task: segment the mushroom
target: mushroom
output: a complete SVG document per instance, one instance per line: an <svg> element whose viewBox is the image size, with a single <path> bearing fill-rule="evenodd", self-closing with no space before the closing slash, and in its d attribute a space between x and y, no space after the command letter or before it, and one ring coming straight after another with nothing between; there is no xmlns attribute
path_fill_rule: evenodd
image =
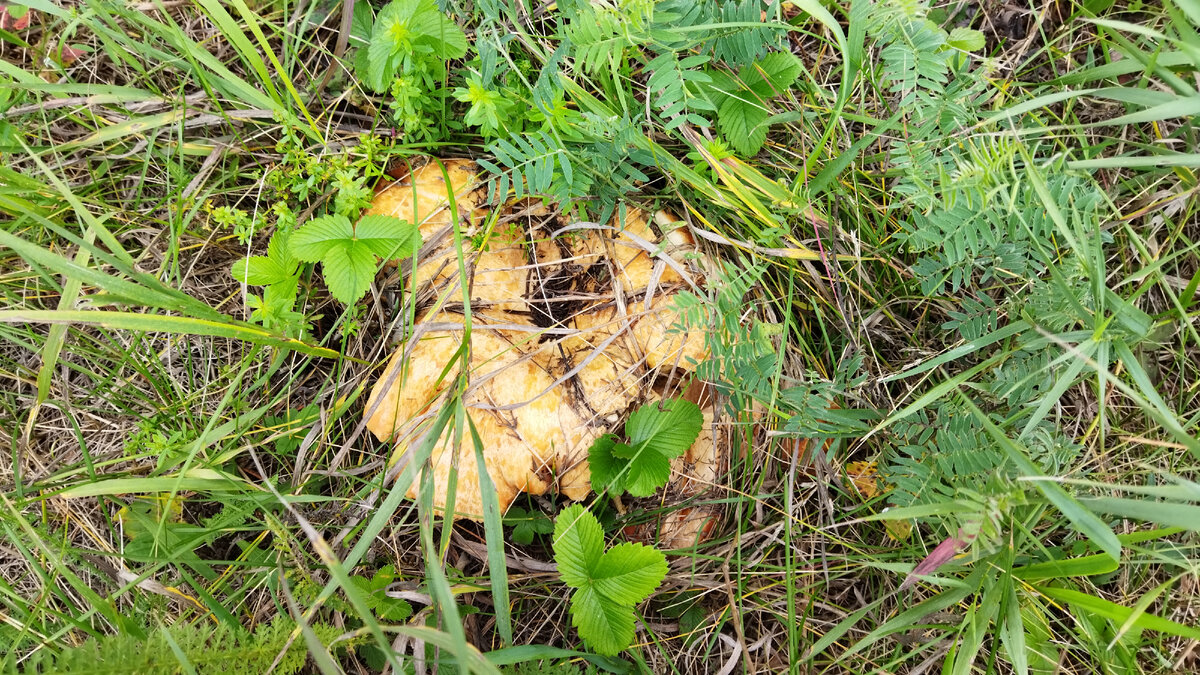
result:
<svg viewBox="0 0 1200 675"><path fill-rule="evenodd" d="M485 464L503 510L522 492L539 495L552 490L578 501L590 492L587 452L595 438L618 428L635 406L661 397L660 376L676 368L672 381L678 382L708 353L703 331L671 331L679 319L672 299L685 288L702 288L707 271L688 231L668 228L677 218L664 210L651 215L632 208L608 225L569 226L539 203L524 199L505 205L499 215L487 211L470 162L459 160L427 163L378 193L368 213L396 216L419 224L424 242L411 277L420 310L411 330L376 383L367 402L367 428L381 440L395 444L392 462L399 461L426 431L447 397L456 358L467 334L467 386L461 398L482 440ZM451 469L457 464L456 516L479 519L483 511L474 446L467 435L456 455L448 434L436 443L431 460L436 508L444 508ZM677 491L693 494L717 481L718 459L708 412L705 432L677 463ZM477 250L463 250L463 277L451 234L452 212L456 212L464 239L484 242ZM466 282L471 320L468 332L462 282ZM407 496L415 498L418 485L412 485Z"/></svg>

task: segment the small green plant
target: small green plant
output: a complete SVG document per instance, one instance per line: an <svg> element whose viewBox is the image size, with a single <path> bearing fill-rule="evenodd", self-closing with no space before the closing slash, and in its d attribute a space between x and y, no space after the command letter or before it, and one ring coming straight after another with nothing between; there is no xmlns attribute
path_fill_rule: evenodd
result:
<svg viewBox="0 0 1200 675"><path fill-rule="evenodd" d="M511 538L513 542L525 545L532 544L535 535L552 533L554 529L554 523L549 517L535 510L531 511L512 505L504 517L504 523L513 527Z"/></svg>
<svg viewBox="0 0 1200 675"><path fill-rule="evenodd" d="M469 75L466 80L466 87L456 88L453 93L457 100L471 104L463 121L468 124L479 127L482 135L486 138L497 137L521 126L520 121L514 114L516 110L516 103L503 91L486 87L481 77L477 75Z"/></svg>
<svg viewBox="0 0 1200 675"><path fill-rule="evenodd" d="M668 399L662 402L643 405L631 415L625 425L628 442L621 441L616 435L608 434L597 439L590 448L589 457L592 484L598 490L605 489L616 496L627 491L635 497L647 497L663 486L670 477L670 460L684 453L696 440L703 424L702 412L695 403L681 399Z"/></svg>
<svg viewBox="0 0 1200 675"><path fill-rule="evenodd" d="M409 257L414 254L420 243L420 236L416 226L394 217L377 215L365 216L355 226L345 215L330 215L314 219L291 235L290 246L292 255L305 262L321 262L323 278L333 297L344 304L352 304L366 293L377 270L377 258Z"/></svg>
<svg viewBox="0 0 1200 675"><path fill-rule="evenodd" d="M739 70L736 77L724 71L715 69L709 72L710 82L702 86L717 113L718 125L723 135L733 148L747 156L756 154L765 143L771 115L768 102L785 92L795 83L801 71L801 64L793 54L780 52L767 55L760 60Z"/></svg>
<svg viewBox="0 0 1200 675"><path fill-rule="evenodd" d="M634 543L617 544L605 552L602 526L597 519L581 505L575 504L563 510L557 518L554 529L553 548L560 575L564 582L574 589L571 598L572 623L594 651L606 655L614 655L632 645L635 634L634 606L651 595L665 577L668 570L664 554L646 545Z"/></svg>
<svg viewBox="0 0 1200 675"><path fill-rule="evenodd" d="M375 92L382 93L388 90L393 79L399 74L433 75L432 71L442 69L445 59L460 58L466 54L468 44L464 32L440 11L433 0L395 0L381 10L374 23L367 52L367 82Z"/></svg>
<svg viewBox="0 0 1200 675"><path fill-rule="evenodd" d="M392 110L391 119L409 141L437 141L449 125L445 102L451 92L445 85L448 79L446 60L464 57L469 46L463 31L440 11L432 0L395 0L382 9L372 23L369 3L356 3L353 24L354 41L359 45L355 59L356 71L365 87L379 94L390 93L392 99L386 104Z"/></svg>
<svg viewBox="0 0 1200 675"><path fill-rule="evenodd" d="M300 262L291 252L290 241L293 231L294 216L290 219L281 218L268 244L267 256L249 256L234 263L230 274L237 280L245 284L264 287L262 296L248 294L247 305L253 310L249 318L269 329L277 329L297 338L306 333L307 326L302 313L295 310L299 286Z"/></svg>
<svg viewBox="0 0 1200 675"><path fill-rule="evenodd" d="M380 621L392 623L403 621L412 615L412 606L403 599L386 596L386 590L398 576L393 565L387 565L374 573L369 579L359 575L351 576L351 582L362 592L361 596Z"/></svg>
<svg viewBox="0 0 1200 675"><path fill-rule="evenodd" d="M253 235L256 224L250 214L243 210L226 206L220 206L211 210L210 215L215 228L232 230L240 243L247 244Z"/></svg>
<svg viewBox="0 0 1200 675"><path fill-rule="evenodd" d="M295 296L298 281L299 261L292 254L289 241L292 233L289 228L279 228L272 236L268 244L267 256L249 256L235 263L231 269L232 277L243 283L276 289L279 294Z"/></svg>

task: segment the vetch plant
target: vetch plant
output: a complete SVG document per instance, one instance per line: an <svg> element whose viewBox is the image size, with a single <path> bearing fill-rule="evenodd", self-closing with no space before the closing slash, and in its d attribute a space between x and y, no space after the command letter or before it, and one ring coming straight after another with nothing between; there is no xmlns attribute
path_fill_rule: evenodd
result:
<svg viewBox="0 0 1200 675"><path fill-rule="evenodd" d="M634 543L621 543L605 551L603 532L599 521L581 505L575 504L562 511L556 520L553 542L555 558L562 580L574 589L571 598L572 623L594 651L606 655L614 655L632 645L635 634L634 606L650 596L666 576L667 564L663 553L646 545Z"/></svg>

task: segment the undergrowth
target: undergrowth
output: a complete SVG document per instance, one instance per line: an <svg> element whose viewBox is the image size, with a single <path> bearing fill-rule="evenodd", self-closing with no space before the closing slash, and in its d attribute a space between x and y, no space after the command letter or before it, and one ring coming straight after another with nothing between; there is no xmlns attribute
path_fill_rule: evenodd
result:
<svg viewBox="0 0 1200 675"><path fill-rule="evenodd" d="M0 434L11 459L0 473L0 638L5 672L498 672L1017 672L1187 672L1197 670L1197 575L1200 265L1195 178L1199 4L1086 2L1032 6L907 0L516 2L319 2L49 3L39 0L0 8L0 376ZM474 159L490 204L526 197L546 202L571 223L621 221L630 206L670 206L719 264L704 288L678 295L679 332L704 331L709 356L695 371L714 390L733 459L722 493L685 504L721 513L710 540L673 552L623 540L676 506L650 499L696 432L693 404L644 409L593 447L593 479L609 488L581 505L534 497L478 523L449 521L433 509L428 478L416 503L401 498L418 476L412 465L387 482L389 449L361 434L364 392L414 309L402 273L383 263L421 250L414 224L362 213L387 175L425 155ZM472 442L461 401L453 398L430 424Z"/></svg>

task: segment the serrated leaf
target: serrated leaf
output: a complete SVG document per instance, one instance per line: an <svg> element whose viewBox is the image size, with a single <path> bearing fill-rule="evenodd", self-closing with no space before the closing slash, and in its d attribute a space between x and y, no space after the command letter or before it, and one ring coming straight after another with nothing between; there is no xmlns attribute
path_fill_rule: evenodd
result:
<svg viewBox="0 0 1200 675"><path fill-rule="evenodd" d="M766 139L768 112L755 104L730 96L724 99L718 110L718 121L723 134L733 148L742 154L748 156L756 154L762 147Z"/></svg>
<svg viewBox="0 0 1200 675"><path fill-rule="evenodd" d="M403 621L412 615L412 607L408 602L400 598L394 598L386 596L377 604L376 609L378 618L383 621L394 622L392 623Z"/></svg>
<svg viewBox="0 0 1200 675"><path fill-rule="evenodd" d="M371 36L371 30L374 19L371 3L367 2L356 2L354 6L353 10L350 34L350 40L352 45L365 45L369 43Z"/></svg>
<svg viewBox="0 0 1200 675"><path fill-rule="evenodd" d="M603 554L604 541L602 529L597 519L580 504L575 504L561 511L555 521L553 544L555 559L560 575L565 583L576 588L581 588L589 582L593 568L598 564Z"/></svg>
<svg viewBox="0 0 1200 675"><path fill-rule="evenodd" d="M630 416L625 426L626 433L635 447L645 444L668 458L679 456L693 444L698 436L703 425L703 416L698 405L689 401L675 398L665 400L658 404L648 404L642 406Z"/></svg>
<svg viewBox="0 0 1200 675"><path fill-rule="evenodd" d="M670 459L653 447L643 446L643 450L628 464L628 474L624 480L626 492L635 497L646 497L650 496L667 482L670 477Z"/></svg>
<svg viewBox="0 0 1200 675"><path fill-rule="evenodd" d="M263 256L250 256L234 263L231 268L231 275L238 281L246 284L264 286L287 280L292 276L275 261Z"/></svg>
<svg viewBox="0 0 1200 675"><path fill-rule="evenodd" d="M664 554L653 548L639 543L623 543L614 546L602 556L593 573L593 587L607 600L630 607L644 600L654 592L667 574L668 568Z"/></svg>
<svg viewBox="0 0 1200 675"><path fill-rule="evenodd" d="M358 300L368 289L377 270L376 255L389 255L395 251L402 250L410 255L420 240L416 228L395 218L383 216L367 216L356 229L345 216L331 215L314 219L290 236L290 248L293 255L301 260L312 262L320 261L325 282L334 298L345 304L350 304Z"/></svg>
<svg viewBox="0 0 1200 675"><path fill-rule="evenodd" d="M360 219L354 230L354 239L365 245L376 255L382 258L410 258L420 246L420 237L418 227L397 217L378 215L368 215Z"/></svg>
<svg viewBox="0 0 1200 675"><path fill-rule="evenodd" d="M633 447L625 443L617 442L611 446L611 454L615 457L629 460L634 458L637 453Z"/></svg>
<svg viewBox="0 0 1200 675"><path fill-rule="evenodd" d="M234 263L231 269L231 275L237 280L247 284L264 286L294 282L298 263L290 251L290 230L280 229L273 235L268 244L268 256L251 256Z"/></svg>
<svg viewBox="0 0 1200 675"><path fill-rule="evenodd" d="M375 93L383 93L387 91L391 81L396 73L396 64L391 43L385 39L373 36L366 50L366 64L367 84Z"/></svg>
<svg viewBox="0 0 1200 675"><path fill-rule="evenodd" d="M439 12L429 18L428 23L421 22L421 30L426 32L428 45L433 49L433 53L444 59L462 58L466 54L468 47L468 41L463 31L452 21Z"/></svg>
<svg viewBox="0 0 1200 675"><path fill-rule="evenodd" d="M965 51L976 51L982 49L986 46L986 40L984 34L978 30L962 27L957 27L952 29L946 42L947 45Z"/></svg>
<svg viewBox="0 0 1200 675"><path fill-rule="evenodd" d="M581 636L595 652L603 655L614 656L631 644L635 636L635 620L632 610L628 607L606 600L593 588L582 588L573 594L571 605L572 622Z"/></svg>
<svg viewBox="0 0 1200 675"><path fill-rule="evenodd" d="M619 494L624 491L624 477L622 473L628 465L627 459L617 457L614 453L614 449L618 444L615 436L609 434L596 439L589 450L589 465L593 489L598 491L607 490L615 494Z"/></svg>
<svg viewBox="0 0 1200 675"><path fill-rule="evenodd" d="M300 260L307 262L319 262L341 243L353 238L354 231L349 219L341 215L329 215L312 219L291 235L290 248L293 255Z"/></svg>
<svg viewBox="0 0 1200 675"><path fill-rule="evenodd" d="M764 99L768 100L790 88L796 81L801 71L801 63L794 55L784 52L773 52L762 59L741 70L739 74L745 86Z"/></svg>
<svg viewBox="0 0 1200 675"><path fill-rule="evenodd" d="M322 264L322 272L326 285L335 299L344 304L351 304L360 298L367 292L377 270L375 256L367 245L357 242L343 242L325 255Z"/></svg>
<svg viewBox="0 0 1200 675"><path fill-rule="evenodd" d="M710 100L714 107L719 107L726 97L739 91L742 87L733 76L723 70L715 69L708 72L710 82L699 87L704 96Z"/></svg>

